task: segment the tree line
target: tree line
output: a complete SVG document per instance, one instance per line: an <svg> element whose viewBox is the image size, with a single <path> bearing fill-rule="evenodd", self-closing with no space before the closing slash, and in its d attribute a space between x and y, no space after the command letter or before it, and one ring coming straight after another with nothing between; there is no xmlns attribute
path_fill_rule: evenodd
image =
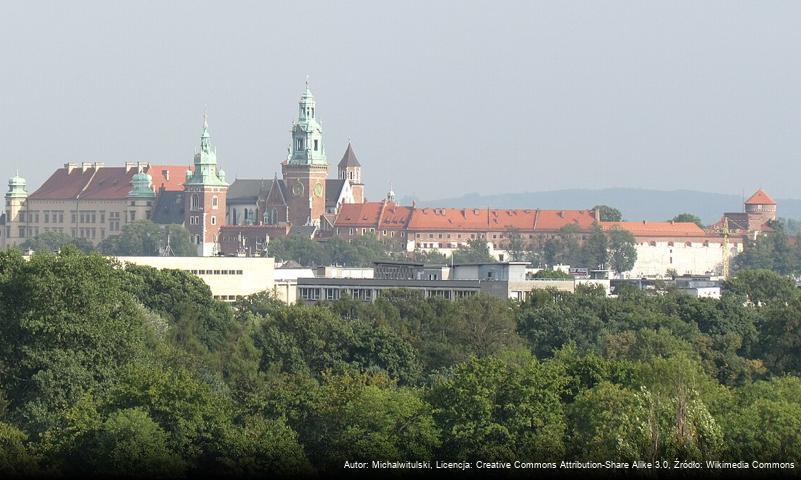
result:
<svg viewBox="0 0 801 480"><path fill-rule="evenodd" d="M168 245L175 256L193 256L197 255L197 249L192 243L190 234L184 226L175 224L165 225L156 224L148 220L139 220L123 226L119 234L109 236L101 241L96 247L88 240L57 232L44 232L21 243L18 248L23 251L43 251L56 252L67 246L72 246L86 253L96 251L106 255L129 256L156 256L162 254Z"/></svg>
<svg viewBox="0 0 801 480"><path fill-rule="evenodd" d="M574 293L538 289L521 303L480 295L451 302L402 290L388 292L371 304L347 298L314 306L281 304L265 292L245 298L232 306L215 301L204 282L185 272L130 265L68 247L57 254L41 252L26 260L16 251L0 252L0 474L105 475L184 477L199 475L321 474L340 470L345 460L402 459L562 460L752 459L801 462L801 323L801 296L792 281L766 270L740 271L720 300L694 298L671 292L656 297L626 289L616 298L607 298L600 289L580 288Z"/></svg>

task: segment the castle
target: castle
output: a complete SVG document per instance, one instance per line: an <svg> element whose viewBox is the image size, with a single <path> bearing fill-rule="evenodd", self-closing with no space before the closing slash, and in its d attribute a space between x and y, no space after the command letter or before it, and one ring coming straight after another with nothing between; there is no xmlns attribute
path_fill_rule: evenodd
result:
<svg viewBox="0 0 801 480"><path fill-rule="evenodd" d="M17 245L42 233L55 232L86 240L96 245L108 237L120 233L124 225L142 219L148 219L161 224L183 224L188 230L199 254L205 256L223 253L222 245L228 245L236 253L242 253L243 244L262 249L265 244L261 240L277 235L299 234L313 236L318 232L332 229L336 215L343 204L364 202L364 194L361 167L350 144L346 148L335 179L330 179L321 123L318 118L315 99L307 83L299 102L298 116L291 129L291 144L287 158L281 164L283 178L227 181L225 173L218 165L216 149L212 145L207 118L205 114L198 148L191 166L149 164L144 162L128 163L121 167L107 167L101 163L68 163L53 173L40 188L29 195L25 179L17 175L9 181L5 213L0 216L0 247Z"/></svg>
<svg viewBox="0 0 801 480"><path fill-rule="evenodd" d="M29 195L25 179L17 175L9 180L5 213L0 216L0 247L17 245L42 233L57 232L95 244L120 233L124 225L146 218L158 224L183 224L188 230L200 256L222 255L263 256L270 238L291 235L322 239L336 236L348 240L370 232L394 251L437 251L448 254L474 240L482 240L499 260L504 260L513 239L531 249L560 234L569 225L583 240L597 223L605 230L618 228L627 230L635 236L638 261L631 275L662 275L668 267L680 274L720 272L723 258L731 258L742 250L746 239L771 230L769 222L776 219L776 202L760 189L744 203L744 212L725 213L721 221L703 230L693 223L667 222L602 222L594 210L489 209L421 208L397 205L392 189L382 201L367 202L361 167L350 142L337 166L337 178L330 178L322 127L315 100L307 82L298 104L297 118L291 128L291 142L286 159L281 164L281 178L237 179L229 184L219 165L209 131L208 118L204 115L200 141L191 166L127 163L121 167L107 167L100 163L67 164L53 173L38 189Z"/></svg>

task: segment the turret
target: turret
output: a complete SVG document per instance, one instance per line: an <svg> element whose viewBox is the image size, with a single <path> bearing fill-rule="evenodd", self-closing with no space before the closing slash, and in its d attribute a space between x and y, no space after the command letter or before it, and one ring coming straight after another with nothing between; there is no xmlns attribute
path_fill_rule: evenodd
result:
<svg viewBox="0 0 801 480"><path fill-rule="evenodd" d="M152 186L152 177L148 174L144 172L142 166L140 165L136 174L133 175L130 183L131 189L128 194L129 201L127 218L130 221L149 219L153 201L156 196Z"/></svg>
<svg viewBox="0 0 801 480"><path fill-rule="evenodd" d="M8 185L9 189L5 195L6 207L6 245L12 245L24 241L24 237L20 235L21 228L25 223L21 215L24 208L28 194L26 188L26 180L17 174L9 180Z"/></svg>

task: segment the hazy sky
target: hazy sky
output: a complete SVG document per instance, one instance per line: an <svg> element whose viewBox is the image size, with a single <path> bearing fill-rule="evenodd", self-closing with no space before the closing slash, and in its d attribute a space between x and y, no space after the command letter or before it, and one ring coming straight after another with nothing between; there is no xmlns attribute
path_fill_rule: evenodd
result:
<svg viewBox="0 0 801 480"><path fill-rule="evenodd" d="M307 73L316 98L332 175L350 137L363 168L368 198L379 199L391 181L396 193L430 199L470 192L493 193L618 186L739 193L762 187L777 197L801 197L801 2L795 1L653 1L391 2L139 1L133 2L4 2L0 14L0 130L2 183L19 168L33 190L64 162L100 161L112 166L135 160L188 165L199 140L202 112L208 108L212 138L229 178L272 177L286 155L290 127Z"/></svg>

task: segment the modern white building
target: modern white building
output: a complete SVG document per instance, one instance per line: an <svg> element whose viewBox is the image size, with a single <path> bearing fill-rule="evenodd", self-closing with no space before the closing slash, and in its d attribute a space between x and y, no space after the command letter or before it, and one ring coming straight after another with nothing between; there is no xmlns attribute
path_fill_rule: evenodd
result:
<svg viewBox="0 0 801 480"><path fill-rule="evenodd" d="M274 259L267 257L186 257L126 256L128 257L115 257L124 264L146 265L159 269L177 269L196 275L204 281L210 288L214 298L230 302L235 300L239 297L255 294L266 290L273 291L274 283Z"/></svg>

